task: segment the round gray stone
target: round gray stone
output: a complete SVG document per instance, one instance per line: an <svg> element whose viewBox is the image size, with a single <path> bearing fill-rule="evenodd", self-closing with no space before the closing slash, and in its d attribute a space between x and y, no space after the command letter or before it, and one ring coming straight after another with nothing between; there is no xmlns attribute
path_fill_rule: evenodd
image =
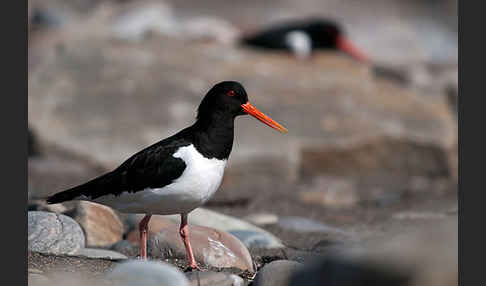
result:
<svg viewBox="0 0 486 286"><path fill-rule="evenodd" d="M109 273L108 273L106 277L117 285L122 286L130 286L134 285L147 286L190 286L189 281L183 273L172 265L165 263L153 261L129 260L118 265Z"/></svg>
<svg viewBox="0 0 486 286"><path fill-rule="evenodd" d="M295 261L285 260L278 260L270 263L264 266L259 272L255 278L254 286L283 286L290 285L290 280L292 276L303 264Z"/></svg>
<svg viewBox="0 0 486 286"><path fill-rule="evenodd" d="M28 249L31 251L56 254L72 254L85 246L85 237L83 231L77 222L65 215L40 211L30 211L28 214Z"/></svg>
<svg viewBox="0 0 486 286"><path fill-rule="evenodd" d="M272 248L272 246L274 242L273 237L269 236L268 236L266 232L262 232L250 230L234 230L228 232L230 233L239 239L246 247L251 248L249 247L264 248Z"/></svg>

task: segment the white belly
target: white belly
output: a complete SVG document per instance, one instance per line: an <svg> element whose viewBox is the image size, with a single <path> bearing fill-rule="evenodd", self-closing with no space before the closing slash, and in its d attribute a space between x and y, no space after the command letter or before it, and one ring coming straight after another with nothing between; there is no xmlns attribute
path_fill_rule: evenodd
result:
<svg viewBox="0 0 486 286"><path fill-rule="evenodd" d="M180 158L186 163L186 168L180 177L168 185L161 188L149 188L133 193L124 192L117 196L111 195L103 196L93 200L95 202L104 204L126 213L171 214L188 213L203 204L214 194L221 184L227 160L207 159L198 152L192 144L188 146L182 147L172 156Z"/></svg>

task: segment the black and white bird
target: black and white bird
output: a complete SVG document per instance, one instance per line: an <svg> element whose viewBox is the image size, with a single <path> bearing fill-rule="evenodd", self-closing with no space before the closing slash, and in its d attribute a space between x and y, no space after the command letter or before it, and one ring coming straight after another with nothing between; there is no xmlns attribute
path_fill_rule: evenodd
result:
<svg viewBox="0 0 486 286"><path fill-rule="evenodd" d="M249 103L247 93L240 83L233 81L224 81L211 88L200 103L195 123L172 136L156 143L131 156L117 168L86 183L58 193L48 198L47 202L52 204L72 200L85 200L103 204L125 213L142 213L146 216L139 222L140 240L140 257L145 260L148 254L146 250L148 222L153 214L165 215L170 214L181 214L180 235L185 245L189 266L193 269L199 269L194 257L190 243L187 223L188 213L205 203L214 194L221 184L226 164L232 149L234 134L234 121L237 116L249 114L278 131L285 133L288 131L284 127L261 112Z"/></svg>
<svg viewBox="0 0 486 286"><path fill-rule="evenodd" d="M350 41L345 36L341 27L335 22L330 20L318 18L312 18L305 20L297 20L280 22L258 32L244 36L240 39L241 44L267 50L285 50L294 53L297 58L304 59L309 57L315 50L323 49L339 50L348 54L360 62L368 62L367 56L362 52Z"/></svg>

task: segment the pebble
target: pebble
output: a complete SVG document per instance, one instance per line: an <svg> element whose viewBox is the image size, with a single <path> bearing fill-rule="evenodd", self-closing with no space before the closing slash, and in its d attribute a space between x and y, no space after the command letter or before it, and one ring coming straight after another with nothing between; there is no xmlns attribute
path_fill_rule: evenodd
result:
<svg viewBox="0 0 486 286"><path fill-rule="evenodd" d="M124 231L124 226L117 214L110 207L95 203L84 201L77 202L72 214L72 218L80 224L84 231L86 238L86 243L88 246L103 247L110 245L118 241L122 240Z"/></svg>
<svg viewBox="0 0 486 286"><path fill-rule="evenodd" d="M254 286L284 286L289 285L290 280L291 276L304 264L294 261L288 260L277 260L270 263L264 266L258 273L255 278Z"/></svg>
<svg viewBox="0 0 486 286"><path fill-rule="evenodd" d="M136 244L127 240L122 240L115 243L109 247L109 251L110 250L121 253L129 257L134 257L138 255L140 251L139 248L138 244Z"/></svg>
<svg viewBox="0 0 486 286"><path fill-rule="evenodd" d="M120 286L131 286L135 285L144 286L190 286L189 281L183 273L172 265L163 262L134 260L129 260L118 265L109 273L105 277Z"/></svg>
<svg viewBox="0 0 486 286"><path fill-rule="evenodd" d="M241 286L246 285L244 280L240 277L234 274L219 272L206 271L204 272L194 271L196 272L192 272L186 273L186 276L189 280L191 286Z"/></svg>
<svg viewBox="0 0 486 286"><path fill-rule="evenodd" d="M83 248L78 250L75 254L75 255L80 256L84 256L90 258L106 259L113 260L119 260L128 259L126 258L128 257L121 253L114 251L105 249L89 248Z"/></svg>
<svg viewBox="0 0 486 286"><path fill-rule="evenodd" d="M28 250L45 253L62 254L72 254L85 246L85 237L83 231L77 222L65 215L38 211L28 211Z"/></svg>

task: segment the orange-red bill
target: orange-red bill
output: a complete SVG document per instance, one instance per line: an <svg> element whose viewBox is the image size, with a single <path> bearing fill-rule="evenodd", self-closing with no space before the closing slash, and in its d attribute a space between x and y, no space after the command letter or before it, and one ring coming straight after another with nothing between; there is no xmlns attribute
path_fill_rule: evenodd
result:
<svg viewBox="0 0 486 286"><path fill-rule="evenodd" d="M245 104L241 105L244 111L249 114L251 115L260 121L273 128L283 133L287 133L288 131L287 129L266 115L261 112L256 108L253 106L248 102Z"/></svg>
<svg viewBox="0 0 486 286"><path fill-rule="evenodd" d="M350 55L354 58L362 62L368 62L368 57L356 47L353 43L343 36L339 36L337 39L337 47L344 52L349 54Z"/></svg>

